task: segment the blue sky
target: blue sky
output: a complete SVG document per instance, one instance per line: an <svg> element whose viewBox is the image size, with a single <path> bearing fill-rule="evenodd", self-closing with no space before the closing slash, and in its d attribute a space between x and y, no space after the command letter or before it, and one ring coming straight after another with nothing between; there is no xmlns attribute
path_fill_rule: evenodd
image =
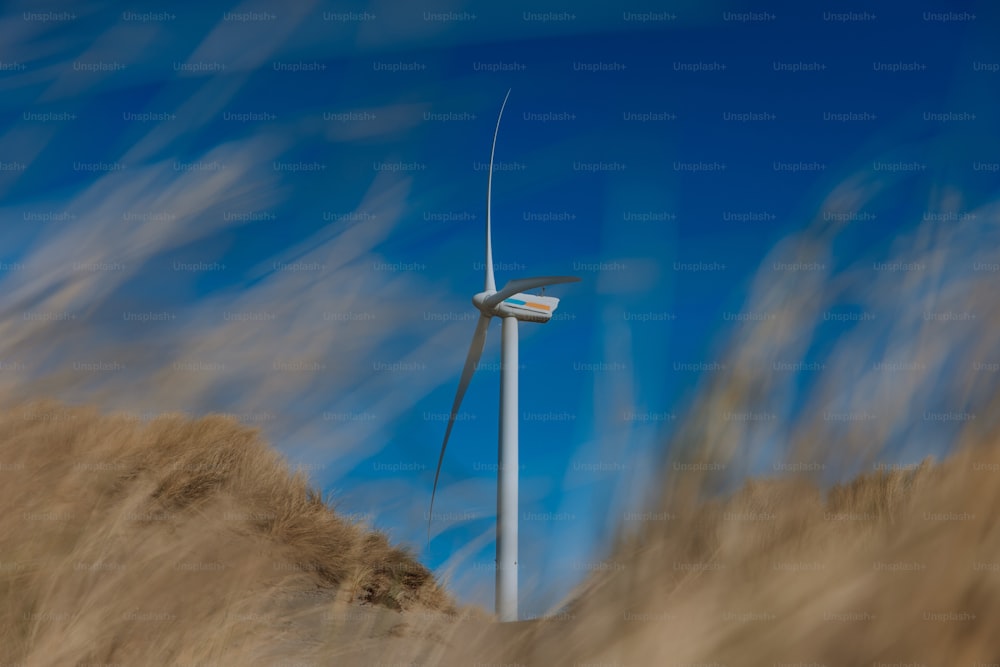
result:
<svg viewBox="0 0 1000 667"><path fill-rule="evenodd" d="M831 191L853 176L889 162L923 162L925 169L891 175L892 184L863 207L875 219L850 223L835 247L837 264L880 253L925 211L936 183L958 186L973 205L996 193L997 173L971 167L998 160L996 8L970 5L947 10L924 2L824 10L806 3L633 2L628 9L458 2L391 3L182 4L173 9L125 9L116 3L81 3L46 15L25 4L0 17L0 161L15 165L0 171L0 279L5 311L66 315L9 323L2 353L16 367L1 378L5 392L55 372L47 392L133 410L232 411L258 427L343 509L410 545L464 600L492 608L499 322L494 325L444 460L431 545L423 537L437 451L475 321L470 297L482 288L486 163L495 116L508 87L512 91L500 132L494 188L494 255L498 284L519 276L576 274L584 281L548 291L562 299L556 322L521 326L521 615L534 616L552 607L604 559L613 530L655 485L654 463L693 394L700 375L674 364L713 361L730 313L740 312L752 275L778 240L810 223ZM77 361L116 362L121 368L94 374L74 372ZM839 335L831 325L814 351Z"/></svg>

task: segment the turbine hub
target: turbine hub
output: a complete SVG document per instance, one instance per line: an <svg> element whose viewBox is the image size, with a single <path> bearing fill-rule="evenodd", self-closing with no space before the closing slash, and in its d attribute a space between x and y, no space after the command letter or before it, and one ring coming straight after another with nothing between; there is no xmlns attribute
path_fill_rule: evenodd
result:
<svg viewBox="0 0 1000 667"><path fill-rule="evenodd" d="M472 298L472 302L475 307L483 313L487 315L493 315L492 309L487 308L485 302L488 297L496 293L495 291L485 291L477 294Z"/></svg>

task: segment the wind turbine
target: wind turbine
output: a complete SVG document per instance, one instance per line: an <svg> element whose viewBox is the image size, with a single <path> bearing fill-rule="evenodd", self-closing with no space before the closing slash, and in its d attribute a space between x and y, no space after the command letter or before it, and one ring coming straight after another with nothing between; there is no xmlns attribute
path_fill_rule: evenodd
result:
<svg viewBox="0 0 1000 667"><path fill-rule="evenodd" d="M437 484L447 444L462 401L484 349L488 327L493 316L502 317L501 352L501 377L499 423L499 451L496 544L496 613L501 621L517 621L518 489L518 321L545 323L551 318L560 301L555 297L526 294L525 290L556 284L581 281L578 277L550 276L510 280L499 292L495 285L491 238L491 196L494 155L500 122L510 91L509 89L500 110L493 138L487 188L485 262L485 288L471 300L480 314L453 403L436 470L428 520L428 540Z"/></svg>

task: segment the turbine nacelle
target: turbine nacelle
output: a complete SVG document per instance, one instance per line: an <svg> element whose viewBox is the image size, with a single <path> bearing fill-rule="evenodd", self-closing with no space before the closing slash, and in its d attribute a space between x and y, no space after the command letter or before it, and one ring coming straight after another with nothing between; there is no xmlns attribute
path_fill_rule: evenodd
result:
<svg viewBox="0 0 1000 667"><path fill-rule="evenodd" d="M557 308L560 299L554 297L524 293L516 293L497 303L492 303L490 297L494 296L497 292L484 291L474 296L472 302L485 317L514 317L521 321L540 323L548 322Z"/></svg>

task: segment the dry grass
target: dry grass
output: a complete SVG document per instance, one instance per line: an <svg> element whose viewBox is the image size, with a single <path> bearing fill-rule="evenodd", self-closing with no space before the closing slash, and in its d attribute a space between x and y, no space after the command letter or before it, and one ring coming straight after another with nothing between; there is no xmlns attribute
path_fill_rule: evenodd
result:
<svg viewBox="0 0 1000 667"><path fill-rule="evenodd" d="M340 519L298 472L294 475L276 452L260 442L256 433L227 417L211 416L193 421L177 416L147 422L54 403L23 404L0 415L0 503L6 510L0 517L0 534L4 535L0 574L0 663L68 665L78 663L167 664L218 660L236 646L272 644L289 635L292 618L303 609L322 609L328 618L338 603L399 610L413 609L453 611L452 603L427 570L405 551L391 546L385 536Z"/></svg>
<svg viewBox="0 0 1000 667"><path fill-rule="evenodd" d="M1000 656L1000 641L990 621L1000 613L1000 530L998 526L1000 455L982 439L937 465L869 473L824 493L805 475L750 481L727 499L666 494L657 514L623 537L609 559L617 567L591 576L564 613L545 621L498 626L482 615L455 616L456 609L425 569L382 537L343 521L250 430L225 417L165 418L147 423L51 403L26 405L0 416L3 515L4 557L0 566L1 662L40 665L95 663L183 665L290 664L473 664L477 662L532 665L767 664L974 664Z"/></svg>
<svg viewBox="0 0 1000 667"><path fill-rule="evenodd" d="M671 519L649 521L620 545L610 560L621 565L619 571L596 574L579 594L565 617L526 628L504 660L526 664L599 664L852 665L872 664L965 665L994 662L1000 654L1000 641L992 621L1000 615L1000 506L1000 457L992 446L961 451L938 466L924 465L915 470L871 473L831 490L825 499L811 483L793 480L749 483L732 498L695 509L683 501L660 508Z"/></svg>

